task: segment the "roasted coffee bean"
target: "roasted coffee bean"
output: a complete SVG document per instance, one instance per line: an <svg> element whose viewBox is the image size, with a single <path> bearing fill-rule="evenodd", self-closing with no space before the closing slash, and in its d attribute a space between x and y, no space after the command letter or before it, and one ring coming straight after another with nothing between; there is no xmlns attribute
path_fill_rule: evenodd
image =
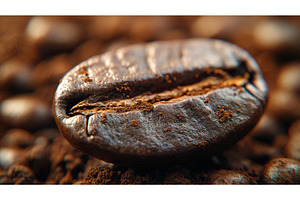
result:
<svg viewBox="0 0 300 200"><path fill-rule="evenodd" d="M9 129L1 140L1 143L6 146L15 147L19 147L24 148L29 146L33 144L34 142L34 136L29 132L25 130L21 129Z"/></svg>
<svg viewBox="0 0 300 200"><path fill-rule="evenodd" d="M274 137L280 134L284 133L284 128L282 124L280 124L278 120L277 120L271 115L267 113L265 113L260 119L256 126L253 129L249 134L254 140L267 144L269 144L269 145L273 143Z"/></svg>
<svg viewBox="0 0 300 200"><path fill-rule="evenodd" d="M50 161L49 156L49 149L47 149L40 145L35 145L28 153L28 158L29 166L35 173L36 178L39 180L45 181L50 169Z"/></svg>
<svg viewBox="0 0 300 200"><path fill-rule="evenodd" d="M88 35L92 38L98 38L105 41L106 40L111 40L115 38L128 32L128 27L132 24L133 18L131 17L110 16L109 16L104 16L106 17L94 17L90 19L90 22L87 28Z"/></svg>
<svg viewBox="0 0 300 200"><path fill-rule="evenodd" d="M292 62L282 66L279 72L278 76L276 80L276 90L270 93L269 109L271 114L282 120L286 122L291 122L300 118L300 83L299 79L300 71L300 66L299 62Z"/></svg>
<svg viewBox="0 0 300 200"><path fill-rule="evenodd" d="M154 42L147 45L134 45L111 51L83 62L67 73L58 87L54 102L54 109L56 121L61 132L68 141L77 148L100 159L110 162L128 164L168 164L196 158L227 148L244 136L256 123L262 114L266 102L267 88L258 66L252 57L244 50L232 44L219 40L193 39L180 41Z"/></svg>
<svg viewBox="0 0 300 200"><path fill-rule="evenodd" d="M288 140L285 146L285 155L289 158L291 158L300 161L300 120L298 120L294 122L289 129L288 134Z"/></svg>
<svg viewBox="0 0 300 200"><path fill-rule="evenodd" d="M232 170L218 170L210 175L208 182L208 183L213 184L256 184L256 182L252 177L247 174L243 172Z"/></svg>
<svg viewBox="0 0 300 200"><path fill-rule="evenodd" d="M0 65L0 90L5 89L11 91L13 90L25 92L24 91L30 90L29 84L29 80L31 71L31 67L27 64L25 64L20 61L12 59L12 60L7 61Z"/></svg>
<svg viewBox="0 0 300 200"><path fill-rule="evenodd" d="M270 93L270 97L268 103L269 110L272 115L277 118L283 121L284 122L291 122L295 120L300 119L300 106L299 108L300 102L300 96L296 94L295 93L280 89L278 89Z"/></svg>
<svg viewBox="0 0 300 200"><path fill-rule="evenodd" d="M7 168L16 163L21 156L23 152L19 149L17 148L7 147L3 147L5 148L0 148L0 167L3 168Z"/></svg>
<svg viewBox="0 0 300 200"><path fill-rule="evenodd" d="M37 45L42 50L48 53L53 52L69 50L73 48L80 42L82 37L82 33L80 27L70 21L57 17L41 17L37 16L30 19L26 28L26 35L28 39L33 45Z"/></svg>
<svg viewBox="0 0 300 200"><path fill-rule="evenodd" d="M299 80L300 74L300 62L292 62L282 66L282 67L277 78L276 83L277 87L278 87L281 89L300 94L300 78Z"/></svg>
<svg viewBox="0 0 300 200"><path fill-rule="evenodd" d="M50 121L51 117L51 110L44 101L34 95L22 94L24 95L17 95L9 98L0 103L0 117L8 126L12 127L23 128L27 130L35 130L41 127L48 125Z"/></svg>
<svg viewBox="0 0 300 200"><path fill-rule="evenodd" d="M30 184L34 183L35 179L34 172L29 168L23 165L14 165L10 167L7 172L8 177L10 177L12 183L17 184Z"/></svg>
<svg viewBox="0 0 300 200"><path fill-rule="evenodd" d="M183 172L175 172L173 173L172 173L168 175L164 178L164 184L191 184L190 178L185 177Z"/></svg>
<svg viewBox="0 0 300 200"><path fill-rule="evenodd" d="M253 34L254 40L257 45L258 46L264 49L272 51L280 51L284 50L287 52L291 52L295 51L299 50L300 38L300 34L299 36L300 31L298 27L291 23L278 19L272 18L268 18L270 19L263 20L257 24L254 28Z"/></svg>
<svg viewBox="0 0 300 200"><path fill-rule="evenodd" d="M6 171L0 169L0 184L10 184L11 182L10 178L8 177Z"/></svg>
<svg viewBox="0 0 300 200"><path fill-rule="evenodd" d="M141 40L142 41L146 41L152 39L150 38L155 38L158 32L163 32L172 28L172 22L170 17L164 17L156 16L152 17L145 16L138 18L134 18L133 23L131 23L131 25L129 29L129 33L128 33L132 38L136 38Z"/></svg>
<svg viewBox="0 0 300 200"><path fill-rule="evenodd" d="M266 164L265 164L261 180L262 183L269 184L289 184L287 183L295 184L299 184L300 182L300 163L297 161L293 159L285 158L277 158L271 160Z"/></svg>
<svg viewBox="0 0 300 200"><path fill-rule="evenodd" d="M245 23L246 25L247 23L251 19L244 19L239 17L231 16L219 17L205 16L201 16L200 18L199 16L191 26L191 34L195 37L208 37L215 38L213 37L223 38L227 38L232 36L237 30L239 28Z"/></svg>

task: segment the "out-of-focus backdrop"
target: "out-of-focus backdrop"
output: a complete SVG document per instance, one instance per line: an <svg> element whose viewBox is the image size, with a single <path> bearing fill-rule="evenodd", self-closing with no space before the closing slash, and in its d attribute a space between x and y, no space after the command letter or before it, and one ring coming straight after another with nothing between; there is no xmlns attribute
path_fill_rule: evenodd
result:
<svg viewBox="0 0 300 200"><path fill-rule="evenodd" d="M187 184L192 183L201 184L213 183L213 176L224 173L219 170L228 170L232 172L242 172L251 178L251 183L259 183L264 182L266 164L271 160L277 158L287 158L300 161L300 17L236 16L142 16L90 16L82 17L60 16L44 17L40 16L28 17L8 17L0 16L0 180L1 184L10 183L14 184L27 183L67 184L80 183L113 183L117 184L138 183L180 183ZM230 150L220 155L211 158L209 167L196 169L192 167L174 167L155 172L146 170L141 172L135 169L123 167L119 168L87 156L70 146L60 134L57 128L53 117L52 106L54 94L60 79L73 67L88 58L116 48L130 44L160 40L174 40L186 38L217 38L232 42L247 50L257 61L261 69L270 91L267 109L261 120L252 132Z"/></svg>

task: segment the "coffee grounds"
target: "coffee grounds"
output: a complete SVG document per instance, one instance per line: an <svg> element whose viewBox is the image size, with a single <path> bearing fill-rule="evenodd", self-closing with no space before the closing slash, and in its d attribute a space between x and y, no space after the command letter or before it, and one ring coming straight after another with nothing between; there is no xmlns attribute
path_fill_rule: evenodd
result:
<svg viewBox="0 0 300 200"><path fill-rule="evenodd" d="M140 126L135 120L134 120L131 121L131 126L141 127Z"/></svg>
<svg viewBox="0 0 300 200"><path fill-rule="evenodd" d="M83 81L86 82L92 82L92 79L90 79L87 71L86 66L83 66L79 68L78 73L79 74L84 74L85 77L84 77Z"/></svg>
<svg viewBox="0 0 300 200"><path fill-rule="evenodd" d="M224 105L220 110L217 115L219 119L219 122L223 123L224 122L232 118L233 116L233 114L231 110L226 111L224 108Z"/></svg>

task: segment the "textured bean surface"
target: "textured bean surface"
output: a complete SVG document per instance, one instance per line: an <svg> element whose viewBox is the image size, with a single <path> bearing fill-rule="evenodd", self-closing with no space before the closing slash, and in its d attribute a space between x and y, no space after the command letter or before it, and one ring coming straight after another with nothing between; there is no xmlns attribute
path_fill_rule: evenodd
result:
<svg viewBox="0 0 300 200"><path fill-rule="evenodd" d="M235 171L231 170L220 170L213 173L209 176L209 183L214 184L252 184L257 182L253 179L253 178L242 172Z"/></svg>
<svg viewBox="0 0 300 200"><path fill-rule="evenodd" d="M262 176L262 183L269 184L299 184L300 182L300 163L297 161L293 159L285 158L278 158L270 161L264 166L264 170Z"/></svg>
<svg viewBox="0 0 300 200"><path fill-rule="evenodd" d="M186 158L214 152L225 148L234 143L252 128L262 114L267 94L267 88L257 65L251 56L244 50L232 44L218 40L192 39L179 41L155 42L144 45L134 45L118 49L87 60L78 65L67 73L58 87L55 98L54 109L57 123L63 135L76 147L92 155L104 160L116 163L135 164L146 163L159 164L165 160L169 162L173 160L182 161Z"/></svg>
<svg viewBox="0 0 300 200"><path fill-rule="evenodd" d="M7 184L170 184L210 184L209 177L223 170L229 170L233 173L243 173L254 179L250 184L261 184L265 165L271 160L277 158L290 158L299 161L299 136L293 127L300 119L299 102L299 75L300 42L299 37L300 17L294 16L173 16L86 16L82 17L54 16L0 16L0 23L0 184ZM269 89L268 102L263 115L253 130L238 142L227 149L210 156L201 157L197 156L190 162L162 167L143 168L109 163L84 153L71 145L62 135L58 129L51 111L55 92L63 76L75 66L93 56L135 44L143 44L154 41L186 40L192 38L216 38L236 44L249 52L257 61ZM106 104L98 98L94 99L88 95L81 99L75 99L66 110L67 118L86 117L97 114L100 121L95 128L109 124L113 128L127 125L141 135L138 119L127 118L126 124L111 123L112 116L121 115L131 112L150 113L158 106L146 104L135 111L129 111L134 107L124 107L118 111L113 103L134 102L129 100L142 95L150 100L151 95L163 94L167 98L175 94L186 94L186 99L199 99L198 104L208 107L219 102L215 115L208 113L218 126L230 124L239 117L239 111L244 115L245 107L234 110L240 106L226 105L215 98L205 98L214 92L210 86L203 84L213 80L218 84L225 80L224 75L212 73L215 68L211 68L210 77L204 82L205 73L199 73L198 79L194 76L198 73L166 74L174 69L165 65L173 59L163 60L162 49L151 56L160 59L162 72L153 78L156 91L150 91L151 87L145 88L141 81L140 90L132 90L132 85L116 85L113 93L131 95L120 100L114 99L108 112L106 105L100 109L100 102ZM195 117L192 121L180 116L172 115L175 111L166 109L164 113L159 113L156 121L152 120L166 136L172 136L170 127L160 126L168 121L176 129L173 135L179 135L183 125L195 123ZM104 81L96 85L91 72L92 66L86 65L87 77L84 68L73 70L81 73L73 77L81 81L76 87L83 89L90 85L103 86ZM178 86L191 90L193 85L208 88L203 93L199 90L193 94L184 93ZM220 48L212 47L210 53L215 51L214 58L230 58L230 49L223 56ZM110 63L115 63L125 56L124 49L118 54L106 53L107 57L113 58ZM116 67L106 71L110 77L125 74ZM136 61L129 59L127 64L120 62L127 69L138 69L133 65L129 65ZM175 48L170 48L179 63L182 54ZM236 77L235 70L222 70L218 72L225 72L232 78ZM285 191L281 193L286 199L290 193L293 198L298 195L295 189L295 194ZM227 88L218 88L218 91L235 91L235 86ZM225 174L221 174L219 180L232 180ZM238 127L236 131L240 137L243 127ZM86 108L87 102L93 103L93 107ZM286 171L287 176L292 177L292 171ZM145 58L138 63L149 63ZM6 197L13 194L8 189ZM159 102L155 100L161 106L170 106ZM202 121L207 118L198 114ZM103 111L107 117L100 117ZM144 96L146 89L151 92ZM138 51L138 56L146 53ZM77 130L86 129L84 125ZM230 60L234 61L235 52ZM198 59L197 63L206 64ZM203 51L203 56L209 54ZM129 87L134 93L130 94ZM82 94L79 89L78 97ZM114 135L107 134L107 138ZM231 99L237 100L238 96ZM142 45L140 49L146 48ZM115 73L119 71L123 74Z"/></svg>

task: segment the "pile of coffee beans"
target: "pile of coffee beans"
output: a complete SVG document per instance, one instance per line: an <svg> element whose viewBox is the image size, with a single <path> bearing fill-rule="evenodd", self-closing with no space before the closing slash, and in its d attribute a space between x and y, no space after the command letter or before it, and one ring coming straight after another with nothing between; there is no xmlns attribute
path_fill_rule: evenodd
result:
<svg viewBox="0 0 300 200"><path fill-rule="evenodd" d="M145 17L119 16L80 17L53 17L0 17L0 184L7 184L300 184L300 178L300 31L300 17L242 17L184 16L180 17L158 16ZM161 166L148 167L124 163L109 163L90 156L73 147L61 134L56 123L52 107L56 91L63 77L75 66L91 57L129 45L161 41L187 40L193 38L216 38L233 43L248 51L257 62L269 89L269 95L264 109L264 113L254 128L235 144L223 142L228 147L209 156L201 156L179 163ZM223 122L237 123L238 113L228 109L229 105L220 105L216 117ZM82 108L87 105L83 98L74 100L68 108L70 117L85 112ZM178 73L164 75L161 80L175 88L177 82L181 81ZM83 81L87 84L95 80L86 67L82 66L77 68ZM116 94L135 95L131 85L116 84ZM141 121L136 118L127 120L131 128L143 132ZM111 122L111 115L107 114L100 117L97 126ZM166 116L165 120L172 119L171 124L183 123L183 118L175 114L174 119ZM157 118L174 114L172 110L157 111ZM140 109L147 111L153 109L150 104L138 104ZM203 100L203 105L213 103L213 99L206 96ZM162 133L168 134L171 127L159 127ZM250 120L254 125L259 115L252 115ZM86 101L100 100L95 96ZM159 82L160 78L154 76L153 81ZM80 126L75 127L77 132L84 128ZM70 89L70 96L75 94ZM242 130L236 128L237 134ZM244 107L239 110L243 113ZM178 131L179 135L185 133Z"/></svg>

